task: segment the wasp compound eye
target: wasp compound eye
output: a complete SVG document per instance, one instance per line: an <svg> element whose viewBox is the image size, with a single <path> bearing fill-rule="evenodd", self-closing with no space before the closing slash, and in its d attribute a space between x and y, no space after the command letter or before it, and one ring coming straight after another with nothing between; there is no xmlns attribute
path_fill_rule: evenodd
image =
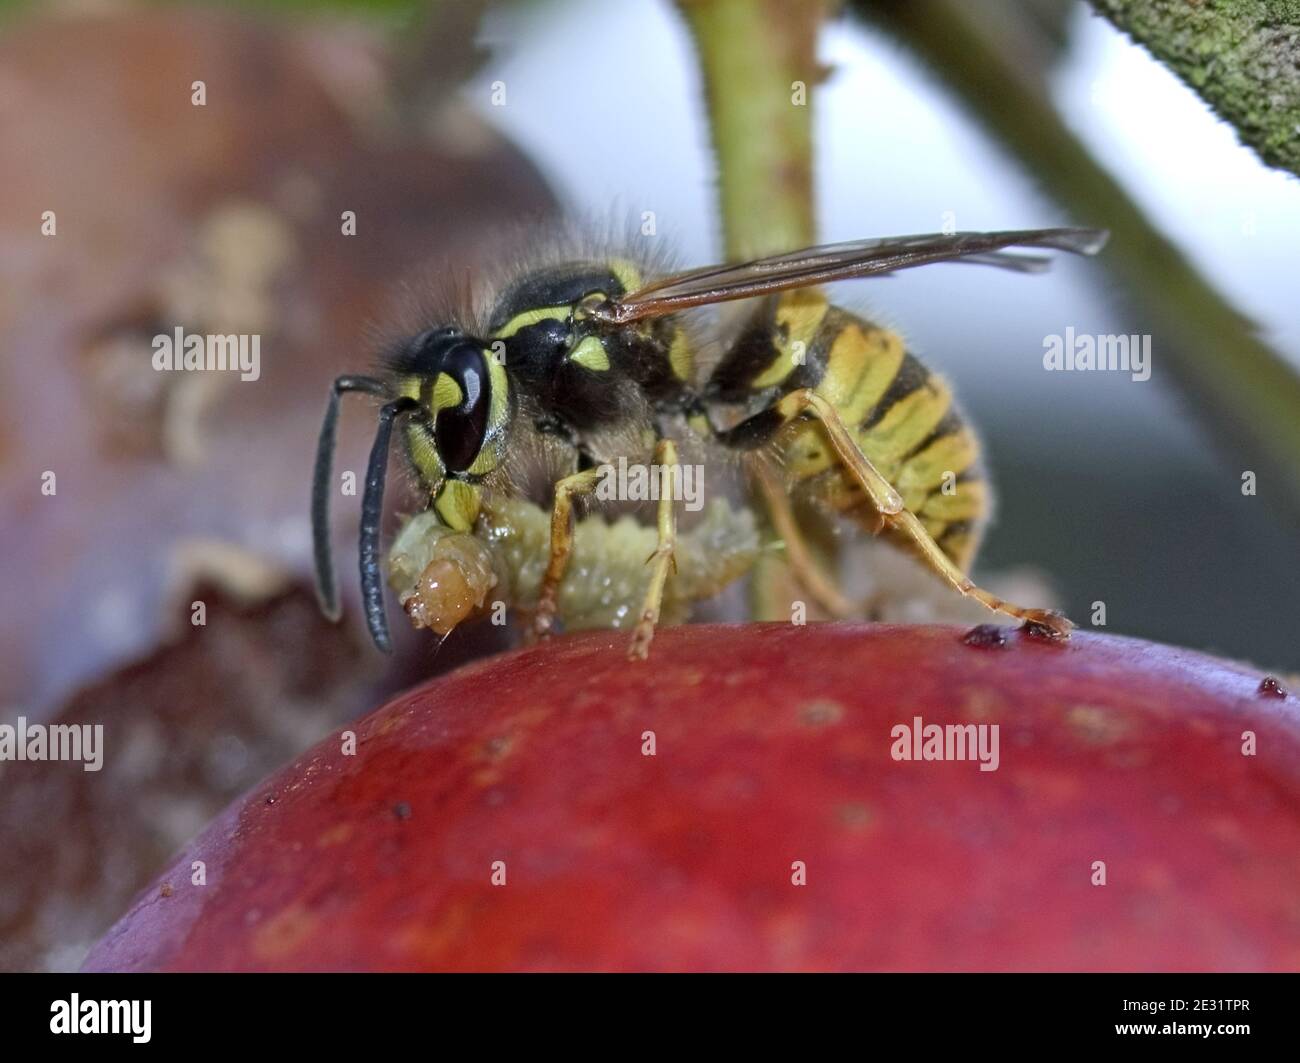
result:
<svg viewBox="0 0 1300 1063"><path fill-rule="evenodd" d="M471 342L459 342L444 351L434 386L434 404L437 410L434 431L435 439L439 454L449 472L463 472L473 464L483 445L487 433L490 407L489 376L485 353Z"/></svg>
<svg viewBox="0 0 1300 1063"><path fill-rule="evenodd" d="M410 340L401 362L404 369L432 378L441 368L448 351L464 343L465 337L462 331L452 326L448 326L427 330L418 334Z"/></svg>

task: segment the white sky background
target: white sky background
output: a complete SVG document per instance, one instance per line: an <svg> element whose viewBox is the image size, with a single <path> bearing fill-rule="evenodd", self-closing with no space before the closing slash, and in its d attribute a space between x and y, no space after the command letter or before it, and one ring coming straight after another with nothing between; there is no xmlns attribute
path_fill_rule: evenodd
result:
<svg viewBox="0 0 1300 1063"><path fill-rule="evenodd" d="M655 0L564 0L495 12L482 33L494 56L467 92L481 112L528 152L567 203L579 213L656 211L659 231L691 266L715 260L719 250L707 134L690 41L668 4ZM1300 181L1266 168L1164 68L1080 5L1054 86L1059 107L1070 126L1160 227L1287 356L1300 365L1300 315L1295 255L1300 243ZM821 52L835 72L816 97L817 172L822 240L940 230L951 210L960 229L996 229L1105 221L1064 215L1017 164L981 132L903 50L851 23L841 22L827 31ZM838 299L902 330L919 354L952 377L978 420L1013 406L1051 404L1063 437L1094 430L1099 408L1116 431L1139 431L1147 444L1178 448L1193 437L1160 379L1159 337L1154 337L1154 381L1135 387L1124 374L1045 373L1041 367L1044 336L1073 326L1077 332L1128 333L1138 329L1107 294L1111 279L1090 264L1063 260L1048 276L1027 277L969 266L940 266L841 287ZM490 84L506 82L507 106L489 105Z"/></svg>

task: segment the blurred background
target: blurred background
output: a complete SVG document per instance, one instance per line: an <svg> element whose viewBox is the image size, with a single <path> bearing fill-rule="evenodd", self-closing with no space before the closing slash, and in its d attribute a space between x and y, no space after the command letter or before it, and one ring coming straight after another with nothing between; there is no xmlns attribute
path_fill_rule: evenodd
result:
<svg viewBox="0 0 1300 1063"><path fill-rule="evenodd" d="M0 577L0 718L103 722L110 736L104 771L91 775L70 764L0 766L0 968L71 968L157 866L231 798L334 726L402 686L503 644L500 631L458 632L437 655L407 632L392 663L370 652L355 604L340 628L319 620L310 588L307 495L316 431L331 378L364 365L401 289L425 283L431 258L473 260L485 228L552 209L604 219L655 213L657 234L689 265L725 257L709 111L689 23L668 0L338 3L155 5L101 2L0 5ZM1300 663L1297 550L1300 545L1300 406L1292 405L1300 348L1295 247L1300 246L1300 183L1265 164L1170 71L1083 2L981 0L980 5L851 3L821 27L809 79L817 237L826 241L903 233L1077 224L1113 228L1113 243L1096 261L1058 260L1044 277L944 265L841 288L838 301L901 330L916 353L947 376L984 440L1000 503L978 570L1032 567L1084 626L1103 602L1107 631L1176 643L1287 671ZM175 328L262 334L262 378L255 384L152 371L149 340ZM1152 376L1043 370L1044 338L1074 333L1151 335ZM339 467L361 467L372 425L361 408L345 413ZM338 506L340 569L350 587L356 512ZM340 236L341 212L356 211L356 236Z"/></svg>

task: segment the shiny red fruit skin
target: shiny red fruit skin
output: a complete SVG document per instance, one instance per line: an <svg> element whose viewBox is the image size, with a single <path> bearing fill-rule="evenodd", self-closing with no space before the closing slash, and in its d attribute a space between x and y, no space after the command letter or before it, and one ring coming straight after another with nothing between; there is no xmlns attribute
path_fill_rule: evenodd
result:
<svg viewBox="0 0 1300 1063"><path fill-rule="evenodd" d="M958 628L848 625L681 627L660 632L648 663L627 661L624 633L586 633L479 662L405 694L356 723L356 755L344 755L336 733L235 804L206 830L91 952L89 970L1294 970L1300 967L1300 720L1296 697L1260 692L1261 673L1186 650L1082 632L1060 645L1009 632L1005 646L970 646ZM983 773L975 762L894 761L890 729L917 716L927 723L999 723L1000 768ZM192 885L194 860L206 865L206 885ZM1256 755L1243 755L1243 732L1254 732ZM806 866L806 885L792 884L796 861ZM1105 862L1106 885L1095 885L1095 861ZM492 884L496 861L504 862L505 885Z"/></svg>

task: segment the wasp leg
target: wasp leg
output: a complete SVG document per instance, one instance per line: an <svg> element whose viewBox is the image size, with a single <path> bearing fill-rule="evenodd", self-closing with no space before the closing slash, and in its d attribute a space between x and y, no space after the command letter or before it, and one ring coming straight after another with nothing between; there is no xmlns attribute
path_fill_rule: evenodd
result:
<svg viewBox="0 0 1300 1063"><path fill-rule="evenodd" d="M1023 621L1046 628L1049 634L1057 638L1067 638L1074 625L1065 617L1047 610L1022 607L1006 601L977 586L943 551L929 534L916 516L906 509L886 521L906 534L921 553L923 560L959 592L978 601L991 610L1015 617Z"/></svg>
<svg viewBox="0 0 1300 1063"><path fill-rule="evenodd" d="M630 659L646 659L660 615L664 591L670 567L675 571L676 522L674 504L674 482L679 473L677 448L672 440L660 439L655 446L653 462L659 468L660 480L657 525L657 547L646 561L651 567L651 576L638 621L633 633L628 655Z"/></svg>
<svg viewBox="0 0 1300 1063"><path fill-rule="evenodd" d="M805 540L794 514L788 495L769 468L761 466L756 476L764 497L774 528L784 545L786 557L797 580L824 611L838 619L845 619L859 615L860 609L840 592L832 579L814 557Z"/></svg>
<svg viewBox="0 0 1300 1063"><path fill-rule="evenodd" d="M893 487L871 464L832 404L809 388L802 388L788 393L768 407L728 429L716 432L716 438L726 446L744 449L752 449L766 443L785 427L804 415L810 414L821 422L831 444L842 462L864 489L874 509L885 519L902 511L905 507L902 498Z"/></svg>
<svg viewBox="0 0 1300 1063"><path fill-rule="evenodd" d="M601 468L594 467L567 476L555 483L551 522L551 540L548 564L542 580L537 606L532 619L531 632L534 639L544 639L550 634L558 607L558 590L566 569L573 542L572 511L572 500L575 495L585 494L593 490L601 475Z"/></svg>
<svg viewBox="0 0 1300 1063"><path fill-rule="evenodd" d="M812 415L820 421L836 454L863 489L886 525L905 534L917 548L922 561L960 593L976 600L991 610L1042 626L1055 637L1067 637L1074 624L1051 611L1021 607L999 598L976 585L941 549L914 514L906 509L899 494L863 453L831 403L808 388L788 392L771 406L718 435L720 441L733 446L754 446L803 415Z"/></svg>

